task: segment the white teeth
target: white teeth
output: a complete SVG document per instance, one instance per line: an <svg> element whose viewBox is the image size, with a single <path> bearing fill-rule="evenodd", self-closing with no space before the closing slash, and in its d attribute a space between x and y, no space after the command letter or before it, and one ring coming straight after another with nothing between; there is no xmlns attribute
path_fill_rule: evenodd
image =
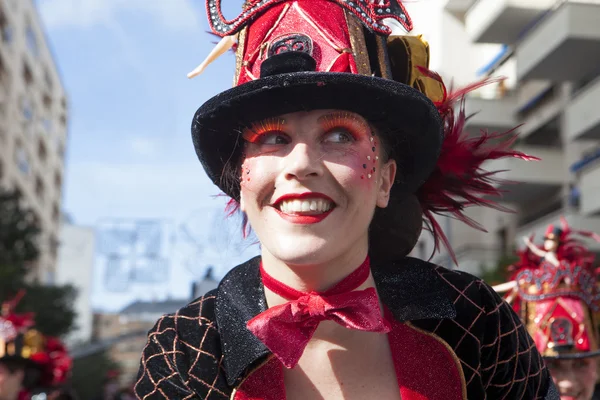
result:
<svg viewBox="0 0 600 400"><path fill-rule="evenodd" d="M296 199L290 200L282 201L279 206L280 210L285 213L312 212L324 212L328 211L333 207L333 203L327 200L323 199L307 199L305 200Z"/></svg>

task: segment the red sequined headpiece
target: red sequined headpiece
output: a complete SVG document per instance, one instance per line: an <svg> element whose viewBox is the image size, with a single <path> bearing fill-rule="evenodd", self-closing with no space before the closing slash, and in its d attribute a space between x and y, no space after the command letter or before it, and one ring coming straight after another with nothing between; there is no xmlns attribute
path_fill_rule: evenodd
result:
<svg viewBox="0 0 600 400"><path fill-rule="evenodd" d="M519 261L509 268L512 272L512 281L508 285L512 287L506 298L523 320L542 355L546 357L559 358L573 358L600 355L600 337L597 326L600 309L600 295L594 263L594 256L576 236L591 237L600 243L600 236L592 232L572 230L564 217L561 217L560 229L551 224L546 232L545 239L556 240L557 246L552 249L547 249L543 246L539 247L532 243L518 253ZM553 233L557 238L547 236ZM533 241L533 236L528 239Z"/></svg>

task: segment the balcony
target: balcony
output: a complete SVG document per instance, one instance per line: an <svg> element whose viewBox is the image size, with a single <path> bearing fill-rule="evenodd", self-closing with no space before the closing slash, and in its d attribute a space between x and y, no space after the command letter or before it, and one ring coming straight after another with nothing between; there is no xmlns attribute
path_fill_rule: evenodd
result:
<svg viewBox="0 0 600 400"><path fill-rule="evenodd" d="M600 114L598 111L598 104L600 104L600 77L592 83L567 106L565 113L566 136L571 140L590 139L600 139Z"/></svg>
<svg viewBox="0 0 600 400"><path fill-rule="evenodd" d="M516 103L516 97L511 95L501 97L499 96L488 98L477 96L467 96L465 100L465 111L467 116L472 116L466 121L465 128L470 134L478 134L483 130L490 132L506 131L511 129L519 124L515 119Z"/></svg>
<svg viewBox="0 0 600 400"><path fill-rule="evenodd" d="M451 14L460 19L463 20L466 13L469 9L477 0L446 0L444 5L444 9Z"/></svg>
<svg viewBox="0 0 600 400"><path fill-rule="evenodd" d="M583 215L600 217L600 160L597 159L595 162L589 165L581 171L580 186L580 210ZM595 232L600 233L600 229Z"/></svg>
<svg viewBox="0 0 600 400"><path fill-rule="evenodd" d="M524 244L522 238L535 233L534 243L540 245L548 225L553 224L560 224L560 215L564 216L573 230L580 230L596 232L600 232L600 218L592 218L584 216L583 214L569 211L560 210L549 214L530 223L519 227L516 232L515 243L519 248L523 248ZM597 253L600 252L600 243L595 242L593 239L581 238L582 242L588 247L590 251Z"/></svg>
<svg viewBox="0 0 600 400"><path fill-rule="evenodd" d="M555 87L536 81L531 81L521 87L519 93L519 100L517 108L517 112L521 117L522 126L519 130L519 136L523 141L529 145L541 145L543 146L560 145L559 124L559 118L564 107L560 94Z"/></svg>
<svg viewBox="0 0 600 400"><path fill-rule="evenodd" d="M541 161L526 161L515 158L509 158L487 161L482 167L488 171L503 171L494 175L500 179L510 181L497 183L497 188L505 192L502 198L502 202L522 204L552 194L562 186L566 178L562 150L545 147L518 145L516 149L530 155L540 157Z"/></svg>
<svg viewBox="0 0 600 400"><path fill-rule="evenodd" d="M465 17L465 26L466 30L473 42L480 43L492 43L515 44L519 39L521 34L531 27L549 7L550 8L557 0L478 0L468 11Z"/></svg>
<svg viewBox="0 0 600 400"><path fill-rule="evenodd" d="M589 4L565 2L557 9L545 17L523 40L516 49L517 69L517 76L519 80L532 79L545 79L557 82L570 81L578 81L592 75L600 63L600 30L597 25L600 20L600 4Z"/></svg>

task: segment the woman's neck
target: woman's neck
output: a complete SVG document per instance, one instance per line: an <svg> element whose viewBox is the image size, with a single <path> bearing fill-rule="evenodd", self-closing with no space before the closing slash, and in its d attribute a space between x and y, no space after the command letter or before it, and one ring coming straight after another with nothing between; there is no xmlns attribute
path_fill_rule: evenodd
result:
<svg viewBox="0 0 600 400"><path fill-rule="evenodd" d="M303 292L309 292L314 291L321 292L325 291L348 276L360 266L365 260L367 256L367 250L350 251L337 258L320 263L312 263L299 265L286 263L274 257L267 250L263 249L262 254L262 262L263 268L268 275L286 285ZM282 297L265 288L265 293L269 307L285 303L290 300ZM374 282L371 276L358 288L361 289L374 286Z"/></svg>

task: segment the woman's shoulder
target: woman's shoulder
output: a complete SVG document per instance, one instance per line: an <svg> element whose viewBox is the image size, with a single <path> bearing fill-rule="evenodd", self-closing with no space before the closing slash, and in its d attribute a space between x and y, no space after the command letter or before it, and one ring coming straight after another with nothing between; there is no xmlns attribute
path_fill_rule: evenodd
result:
<svg viewBox="0 0 600 400"><path fill-rule="evenodd" d="M433 270L445 284L449 293L453 298L456 305L464 309L466 308L475 313L484 312L486 315L498 311L500 306L510 307L493 289L492 287L481 278L459 269L449 269L439 265L428 263Z"/></svg>
<svg viewBox="0 0 600 400"><path fill-rule="evenodd" d="M200 334L206 330L212 328L216 329L215 314L215 306L217 289L214 289L201 296L174 312L161 316L149 332L149 339L154 336L177 336L178 338L191 334Z"/></svg>
<svg viewBox="0 0 600 400"><path fill-rule="evenodd" d="M207 399L221 399L228 398L228 387L222 374L220 365L222 357L220 338L215 319L215 310L216 290L213 290L191 302L173 313L164 315L158 319L154 326L148 333L147 343L143 351L138 378L135 388L136 393L140 398L151 394L162 393L164 398L188 398L193 393Z"/></svg>

